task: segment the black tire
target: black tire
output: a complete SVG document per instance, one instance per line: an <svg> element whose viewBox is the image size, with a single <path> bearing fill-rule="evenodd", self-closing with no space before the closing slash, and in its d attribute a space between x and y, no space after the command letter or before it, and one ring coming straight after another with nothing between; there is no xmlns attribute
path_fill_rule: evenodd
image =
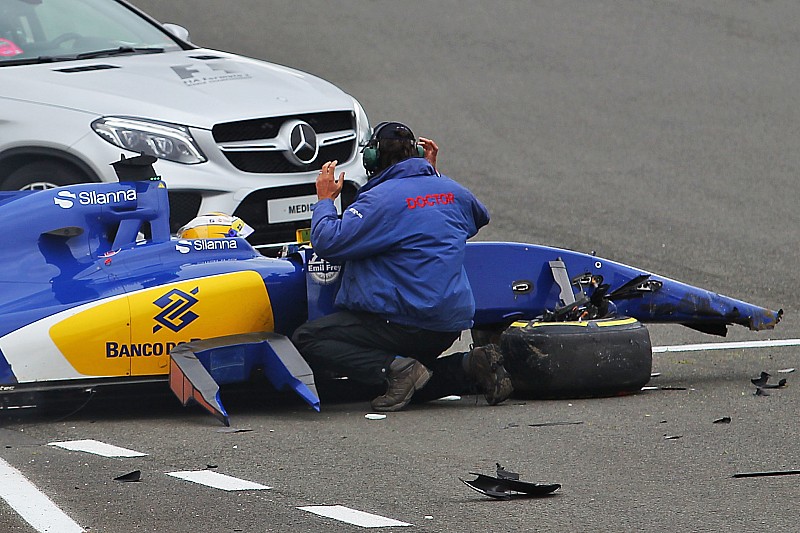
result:
<svg viewBox="0 0 800 533"><path fill-rule="evenodd" d="M2 183L3 190L40 190L90 181L87 176L68 163L53 161L36 161L22 166L12 172Z"/></svg>
<svg viewBox="0 0 800 533"><path fill-rule="evenodd" d="M637 392L650 380L652 369L652 348L648 330L644 325L632 318L591 320L586 322L538 322L516 323L502 333L500 345L505 361L504 365L511 377L514 388L514 397L533 399L559 399L615 396Z"/></svg>

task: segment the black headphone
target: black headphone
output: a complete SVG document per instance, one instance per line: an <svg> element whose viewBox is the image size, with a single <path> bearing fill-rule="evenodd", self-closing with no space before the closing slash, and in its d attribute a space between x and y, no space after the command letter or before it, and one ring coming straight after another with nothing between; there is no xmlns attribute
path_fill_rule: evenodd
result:
<svg viewBox="0 0 800 533"><path fill-rule="evenodd" d="M416 146L418 157L424 157L424 148L416 143L415 137L412 130L407 126L398 122L383 121L374 127L372 135L363 151L363 165L368 172L373 172L377 170L380 154L379 145L381 139L389 139L411 141ZM400 136L397 132L407 132L407 136ZM409 134L412 139L407 139Z"/></svg>

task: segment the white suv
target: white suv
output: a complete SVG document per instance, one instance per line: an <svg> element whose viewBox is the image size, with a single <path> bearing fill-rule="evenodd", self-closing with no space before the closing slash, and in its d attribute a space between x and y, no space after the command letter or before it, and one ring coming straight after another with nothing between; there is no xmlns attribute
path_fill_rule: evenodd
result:
<svg viewBox="0 0 800 533"><path fill-rule="evenodd" d="M286 67L192 45L184 28L169 24L162 25L123 0L0 0L0 190L39 189L81 182L117 181L111 164L121 157L146 153L160 158L155 167L169 187L173 231L202 212L223 212L239 216L255 229L251 242L261 244L294 240L295 229L309 224L311 204L316 200L314 181L322 162L336 159L348 178L340 201L346 206L366 179L358 149L369 137L370 129L365 112L356 100L325 80Z"/></svg>

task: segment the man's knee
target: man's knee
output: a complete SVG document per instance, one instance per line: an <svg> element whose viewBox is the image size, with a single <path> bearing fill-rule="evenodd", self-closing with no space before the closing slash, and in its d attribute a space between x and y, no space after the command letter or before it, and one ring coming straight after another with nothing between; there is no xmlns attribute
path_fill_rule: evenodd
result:
<svg viewBox="0 0 800 533"><path fill-rule="evenodd" d="M298 349L300 351L310 343L317 339L318 337L315 332L315 329L312 322L307 322L296 329L291 338L292 342Z"/></svg>
<svg viewBox="0 0 800 533"><path fill-rule="evenodd" d="M296 346L300 346L303 342L304 333L302 329L304 327L302 326L301 326L295 330L291 337L291 339L292 343Z"/></svg>

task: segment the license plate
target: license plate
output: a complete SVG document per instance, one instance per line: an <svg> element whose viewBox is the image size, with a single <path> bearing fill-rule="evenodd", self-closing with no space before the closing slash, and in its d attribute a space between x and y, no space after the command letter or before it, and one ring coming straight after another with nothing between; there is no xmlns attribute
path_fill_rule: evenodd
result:
<svg viewBox="0 0 800 533"><path fill-rule="evenodd" d="M288 198L270 199L267 203L267 217L270 224L277 223L310 220L312 216L312 212L311 208L317 201L317 195L311 195ZM341 213L341 198L339 197L334 202L338 213Z"/></svg>

